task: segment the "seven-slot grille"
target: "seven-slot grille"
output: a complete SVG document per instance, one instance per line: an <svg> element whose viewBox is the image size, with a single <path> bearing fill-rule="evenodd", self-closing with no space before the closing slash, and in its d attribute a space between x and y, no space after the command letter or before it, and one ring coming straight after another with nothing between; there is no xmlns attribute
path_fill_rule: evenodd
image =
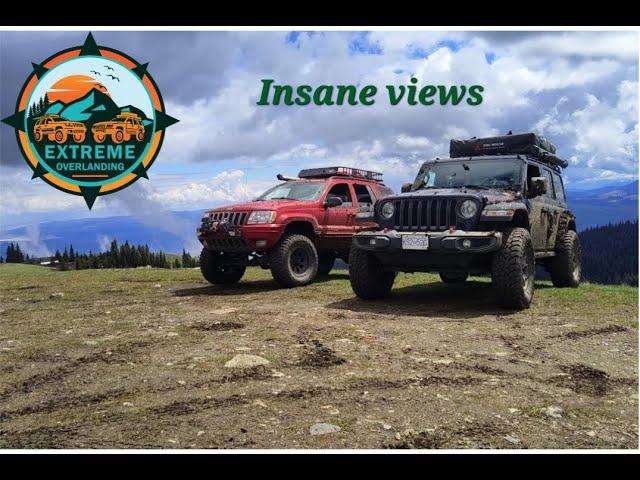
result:
<svg viewBox="0 0 640 480"><path fill-rule="evenodd" d="M436 196L432 198L416 198L400 199L394 200L395 213L392 220L393 224L392 228L401 231L443 231L447 229L451 226L457 226L457 216L456 211L457 203L462 199L456 198L438 197Z"/></svg>
<svg viewBox="0 0 640 480"><path fill-rule="evenodd" d="M218 221L216 222L226 221L233 226L238 226L244 224L248 216L248 212L213 212L202 218L202 223L207 225L211 222Z"/></svg>

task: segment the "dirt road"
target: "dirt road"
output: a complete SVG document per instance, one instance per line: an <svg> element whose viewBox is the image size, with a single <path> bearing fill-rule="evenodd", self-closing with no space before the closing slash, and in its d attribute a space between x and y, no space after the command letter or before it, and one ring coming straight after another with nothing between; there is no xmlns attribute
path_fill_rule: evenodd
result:
<svg viewBox="0 0 640 480"><path fill-rule="evenodd" d="M577 290L559 290L539 282L531 310L514 313L494 307L490 284L480 278L461 286L444 286L432 275L402 275L398 280L390 301L366 303L353 298L346 272L333 273L326 281L295 290L277 289L267 272L252 269L237 288L221 288L205 285L197 270L161 270L151 269L57 272L38 267L0 265L0 448L598 448L638 448L638 375L637 288L586 285ZM256 355L270 363L251 368L224 367L236 355Z"/></svg>

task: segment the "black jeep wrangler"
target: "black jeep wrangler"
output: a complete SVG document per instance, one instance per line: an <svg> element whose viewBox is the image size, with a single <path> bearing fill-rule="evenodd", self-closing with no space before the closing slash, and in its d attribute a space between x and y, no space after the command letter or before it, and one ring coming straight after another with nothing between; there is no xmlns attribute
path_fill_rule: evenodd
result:
<svg viewBox="0 0 640 480"><path fill-rule="evenodd" d="M349 261L350 282L356 295L364 299L382 298L389 294L397 272L437 271L444 283L464 282L469 274L478 275L490 274L500 306L516 309L529 308L533 295L536 262L544 266L556 287L576 287L580 284L581 266L581 249L574 216L568 209L561 173L568 163L555 156L555 147L543 138L534 134L510 135L479 139L451 141L450 158L431 160L423 164L413 184L403 184L402 194L377 201L372 211L358 213L359 220L374 218L380 230L362 232L354 236Z"/></svg>

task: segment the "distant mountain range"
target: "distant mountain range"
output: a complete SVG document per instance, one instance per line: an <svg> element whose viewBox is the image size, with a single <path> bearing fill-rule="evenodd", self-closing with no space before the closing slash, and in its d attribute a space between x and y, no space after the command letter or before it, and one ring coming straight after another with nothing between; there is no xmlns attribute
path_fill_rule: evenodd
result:
<svg viewBox="0 0 640 480"><path fill-rule="evenodd" d="M638 180L631 183L619 186L612 186L583 191L568 191L568 198L571 210L576 214L579 231L591 227L638 219Z"/></svg>
<svg viewBox="0 0 640 480"><path fill-rule="evenodd" d="M0 254L4 255L7 245L10 241L19 242L22 248L36 255L44 255L46 251L53 252L57 249L63 249L71 243L78 252L99 251L107 246L109 241L115 238L120 242L128 241L134 244L148 244L152 250L160 250L170 253L180 253L184 247L193 251L197 246L195 231L204 210L174 212L168 216L163 214L162 221L151 223L137 219L131 216L124 216L45 222L36 226L32 225L8 229L0 232ZM570 206L576 215L579 230L600 225L638 219L638 181L626 185L601 188L578 192L568 191Z"/></svg>

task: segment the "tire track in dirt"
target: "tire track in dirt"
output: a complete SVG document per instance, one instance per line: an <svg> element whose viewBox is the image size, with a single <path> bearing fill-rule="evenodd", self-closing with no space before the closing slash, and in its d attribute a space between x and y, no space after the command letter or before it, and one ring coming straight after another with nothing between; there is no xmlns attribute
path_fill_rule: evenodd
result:
<svg viewBox="0 0 640 480"><path fill-rule="evenodd" d="M40 387L51 383L60 381L69 376L79 368L85 365L98 362L108 363L118 363L128 359L127 355L132 353L138 349L147 347L155 344L150 341L133 341L116 346L106 351L101 351L78 357L59 366L42 373L38 373L10 386L0 393L0 400L4 400L17 393L29 393Z"/></svg>

